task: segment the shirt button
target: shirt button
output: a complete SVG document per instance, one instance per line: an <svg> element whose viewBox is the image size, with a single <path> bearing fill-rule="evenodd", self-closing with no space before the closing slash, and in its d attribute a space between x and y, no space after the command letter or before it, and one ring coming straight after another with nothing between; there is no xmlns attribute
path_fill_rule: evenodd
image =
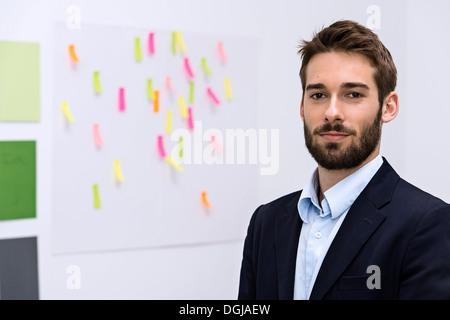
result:
<svg viewBox="0 0 450 320"><path fill-rule="evenodd" d="M315 238L320 239L322 236L321 232L317 232L314 234Z"/></svg>

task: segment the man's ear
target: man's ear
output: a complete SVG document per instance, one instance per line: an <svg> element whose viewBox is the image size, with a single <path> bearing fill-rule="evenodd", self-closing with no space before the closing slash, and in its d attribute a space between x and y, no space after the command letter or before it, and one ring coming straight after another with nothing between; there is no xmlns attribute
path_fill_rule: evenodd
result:
<svg viewBox="0 0 450 320"><path fill-rule="evenodd" d="M383 123L387 123L394 119L397 115L399 111L399 103L398 94L392 90L385 98L383 102L382 112L382 116L381 119Z"/></svg>
<svg viewBox="0 0 450 320"><path fill-rule="evenodd" d="M303 96L300 104L300 116L302 120L303 122L304 120L304 113L303 100Z"/></svg>

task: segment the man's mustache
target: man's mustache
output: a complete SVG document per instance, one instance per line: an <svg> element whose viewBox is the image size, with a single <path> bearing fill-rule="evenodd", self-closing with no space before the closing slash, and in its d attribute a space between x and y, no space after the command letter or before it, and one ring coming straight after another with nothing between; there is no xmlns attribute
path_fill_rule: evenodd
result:
<svg viewBox="0 0 450 320"><path fill-rule="evenodd" d="M348 128L341 124L336 124L332 125L331 123L328 123L316 129L313 132L313 134L320 134L328 132L333 131L350 135L355 135L356 137L356 130L349 128Z"/></svg>

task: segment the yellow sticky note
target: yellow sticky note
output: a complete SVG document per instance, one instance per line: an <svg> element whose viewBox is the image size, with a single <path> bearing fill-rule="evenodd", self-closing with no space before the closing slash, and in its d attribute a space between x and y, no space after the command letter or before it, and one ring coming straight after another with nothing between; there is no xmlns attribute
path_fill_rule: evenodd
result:
<svg viewBox="0 0 450 320"><path fill-rule="evenodd" d="M233 96L230 85L230 80L227 76L225 79L225 92L228 99L230 100L234 97Z"/></svg>
<svg viewBox="0 0 450 320"><path fill-rule="evenodd" d="M147 95L149 99L154 100L155 98L155 96L153 88L152 79L150 78L148 79L147 80Z"/></svg>
<svg viewBox="0 0 450 320"><path fill-rule="evenodd" d="M93 187L94 206L94 208L98 209L99 208L101 207L101 203L99 193L99 189L97 184L94 184Z"/></svg>
<svg viewBox="0 0 450 320"><path fill-rule="evenodd" d="M179 31L177 32L176 33L176 37L177 43L183 52L186 53L187 50L183 39L182 33Z"/></svg>
<svg viewBox="0 0 450 320"><path fill-rule="evenodd" d="M173 54L176 54L177 52L177 32L172 32L172 40L171 45Z"/></svg>
<svg viewBox="0 0 450 320"><path fill-rule="evenodd" d="M94 71L93 76L94 89L96 93L98 93L102 92L102 90L99 77L99 71Z"/></svg>
<svg viewBox="0 0 450 320"><path fill-rule="evenodd" d="M184 98L183 96L179 96L178 102L179 106L180 114L181 112L182 117L186 119L188 116L186 107L185 103Z"/></svg>
<svg viewBox="0 0 450 320"><path fill-rule="evenodd" d="M67 102L62 102L61 106L62 108L62 110L65 116L69 122L74 123L75 121L73 116L70 110Z"/></svg>
<svg viewBox="0 0 450 320"><path fill-rule="evenodd" d="M138 37L136 37L135 40L135 57L136 61L141 61L142 58L142 54L140 42L140 38Z"/></svg>
<svg viewBox="0 0 450 320"><path fill-rule="evenodd" d="M114 172L117 179L118 180L122 182L124 179L121 169L120 162L119 160L115 160L114 163Z"/></svg>
<svg viewBox="0 0 450 320"><path fill-rule="evenodd" d="M170 164L176 169L181 172L183 171L183 168L177 163L169 156L166 156L165 158L168 163Z"/></svg>
<svg viewBox="0 0 450 320"><path fill-rule="evenodd" d="M183 158L183 138L181 135L179 138L179 157L180 159Z"/></svg>
<svg viewBox="0 0 450 320"><path fill-rule="evenodd" d="M172 131L172 125L171 114L171 110L167 110L166 119L166 133L171 133Z"/></svg>
<svg viewBox="0 0 450 320"><path fill-rule="evenodd" d="M189 83L189 103L193 103L194 101L194 81L191 80Z"/></svg>
<svg viewBox="0 0 450 320"><path fill-rule="evenodd" d="M212 75L212 71L210 69L207 64L206 58L203 57L201 60L202 67L206 74L208 75Z"/></svg>

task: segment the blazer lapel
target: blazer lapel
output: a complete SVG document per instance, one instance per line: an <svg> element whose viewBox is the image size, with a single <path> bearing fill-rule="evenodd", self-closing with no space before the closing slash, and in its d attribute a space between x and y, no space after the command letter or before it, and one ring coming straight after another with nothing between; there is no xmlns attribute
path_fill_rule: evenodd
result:
<svg viewBox="0 0 450 320"><path fill-rule="evenodd" d="M297 205L301 192L298 197L291 200L287 205L285 211L276 222L275 235L275 247L277 266L278 287L280 300L292 300L294 291L295 273L296 260L298 244L302 222L298 212Z"/></svg>
<svg viewBox="0 0 450 320"><path fill-rule="evenodd" d="M379 209L391 200L393 190L399 179L400 178L384 158L383 165L359 197L355 200L330 247L325 257L311 293L310 299L315 300L322 299L331 287L342 274L364 244L369 238L383 222L386 216L381 213Z"/></svg>

